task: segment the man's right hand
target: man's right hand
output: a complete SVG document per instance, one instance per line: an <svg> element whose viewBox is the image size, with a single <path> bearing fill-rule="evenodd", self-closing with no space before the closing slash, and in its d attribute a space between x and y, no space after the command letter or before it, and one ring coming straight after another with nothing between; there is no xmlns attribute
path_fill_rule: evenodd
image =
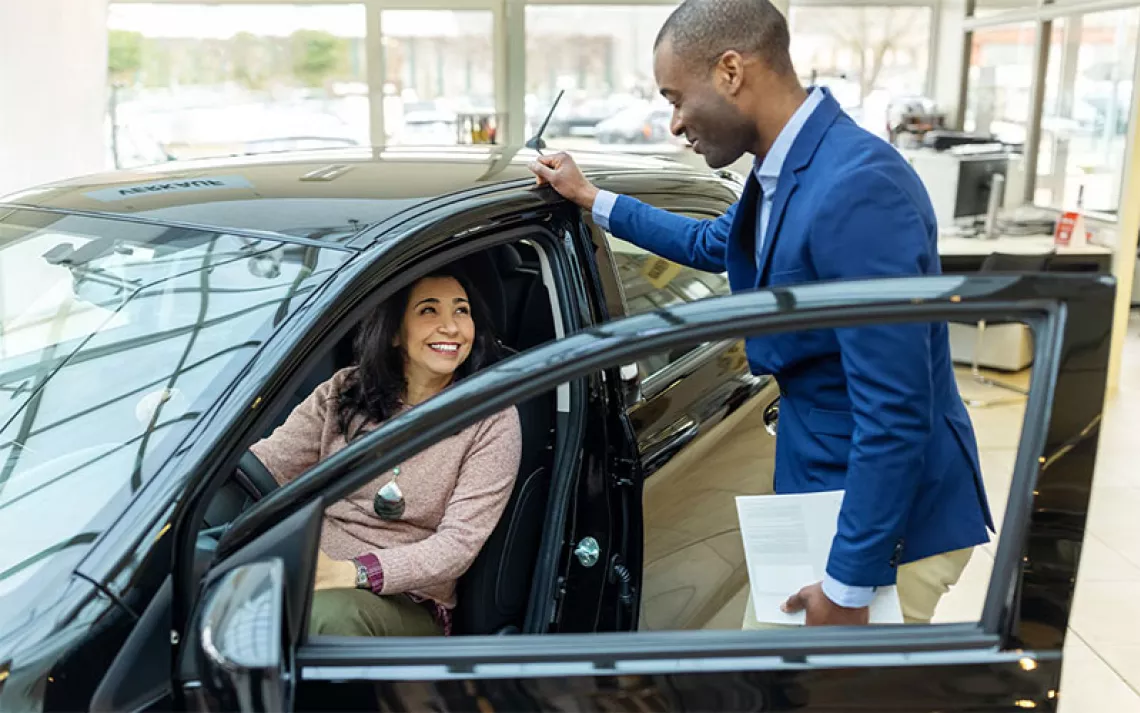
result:
<svg viewBox="0 0 1140 713"><path fill-rule="evenodd" d="M584 175L571 157L563 152L539 157L528 166L536 174L538 185L548 184L562 196L587 210L592 210L598 190Z"/></svg>

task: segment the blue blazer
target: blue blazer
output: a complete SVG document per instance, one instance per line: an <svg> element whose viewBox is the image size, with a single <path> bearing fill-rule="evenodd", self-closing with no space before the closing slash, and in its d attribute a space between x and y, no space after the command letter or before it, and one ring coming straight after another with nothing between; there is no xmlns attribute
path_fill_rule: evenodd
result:
<svg viewBox="0 0 1140 713"><path fill-rule="evenodd" d="M896 565L987 542L993 525L986 498L972 425L955 383L945 322L809 331L748 339L745 346L752 372L773 374L782 388L774 483L779 494L846 489L827 568L828 575L849 586L883 586L896 582ZM701 270L728 273L733 291L817 281L940 273L935 215L926 191L914 171L893 147L857 126L828 93L795 139L782 169L759 259L755 249L755 230L761 195L755 175L751 173L740 201L718 220L700 221L657 209L627 196L618 196L609 216L612 233L670 260Z"/></svg>

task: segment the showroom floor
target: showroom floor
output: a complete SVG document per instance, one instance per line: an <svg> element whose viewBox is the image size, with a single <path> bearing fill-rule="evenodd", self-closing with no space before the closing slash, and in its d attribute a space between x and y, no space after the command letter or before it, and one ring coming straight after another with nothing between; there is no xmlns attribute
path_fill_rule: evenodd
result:
<svg viewBox="0 0 1140 713"><path fill-rule="evenodd" d="M1140 438L1134 424L1140 421L1140 312L1133 312L1123 357L1120 391L1106 405L1090 511L1066 647L1060 713L1140 713L1140 619L1134 607L1140 600L1140 466ZM978 438L985 481L995 519L1004 512L1024 413L1024 398L1013 392L975 383L968 369L959 369L958 378L963 398L967 401ZM996 540L974 554L958 585L940 602L935 622L978 621L992 569ZM708 624L707 628L738 628L748 594L747 586ZM1023 387L1029 384L1029 370L1018 375L992 375Z"/></svg>
<svg viewBox="0 0 1140 713"><path fill-rule="evenodd" d="M1140 713L1140 618L1135 607L1140 600L1140 465L1140 439L1136 425L1140 420L1140 313L1133 312L1122 362L1120 392L1108 402L1099 450L1089 518L1066 649L1060 713Z"/></svg>
<svg viewBox="0 0 1140 713"><path fill-rule="evenodd" d="M1107 402L1091 502L1063 668L1060 713L1140 713L1140 617L1133 608L1140 599L1140 467L1140 442L1135 425L1140 419L1140 313L1133 313L1122 363L1120 392ZM1023 403L1014 403L971 409L982 455L982 464L995 515L1003 511L1024 409ZM935 619L945 621L977 620L982 595L988 583L994 544L990 544L979 557L976 553L959 584L941 603ZM967 371L961 371L959 381L964 398L1005 398L1002 390L975 384Z"/></svg>

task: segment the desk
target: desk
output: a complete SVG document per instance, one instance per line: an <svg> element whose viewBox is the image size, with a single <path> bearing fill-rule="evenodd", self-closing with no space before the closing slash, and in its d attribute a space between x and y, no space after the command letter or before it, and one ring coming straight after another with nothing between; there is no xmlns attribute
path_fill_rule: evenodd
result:
<svg viewBox="0 0 1140 713"><path fill-rule="evenodd" d="M950 321L949 334L952 358L958 364L971 364L976 350L979 367L1016 372L1032 364L1033 343L1031 330L1021 323L1011 323L988 325L980 345L976 340L976 324ZM940 237L938 243L943 272L947 274L977 272L988 255L996 252L1016 254L1042 254L1054 250L1053 235L1031 235L1027 236L1000 236L992 240L953 236ZM1059 272L1092 272L1109 274L1112 267L1113 249L1092 244L1075 247L1057 247L1048 270Z"/></svg>
<svg viewBox="0 0 1140 713"><path fill-rule="evenodd" d="M1019 254L1039 254L1054 250L1052 235L1033 235L1028 236L1001 236L991 240L970 237L948 236L939 238L938 245L943 272L949 274L954 273L977 272L986 257L995 252ZM1075 247L1058 247L1050 265L1050 271L1069 272L1097 272L1106 274L1111 272L1113 253L1111 248L1091 244Z"/></svg>

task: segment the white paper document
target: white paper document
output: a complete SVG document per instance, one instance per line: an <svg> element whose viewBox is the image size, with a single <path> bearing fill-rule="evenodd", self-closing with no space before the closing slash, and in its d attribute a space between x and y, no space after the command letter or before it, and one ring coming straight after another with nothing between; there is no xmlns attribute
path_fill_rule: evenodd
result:
<svg viewBox="0 0 1140 713"><path fill-rule="evenodd" d="M779 609L787 599L805 586L821 581L824 577L826 564L837 526L844 491L830 491L821 493L753 496L737 496L736 501L750 584L752 601L757 620L762 623L804 625L805 613L786 614ZM870 607L870 623L903 623L896 587L879 587Z"/></svg>

